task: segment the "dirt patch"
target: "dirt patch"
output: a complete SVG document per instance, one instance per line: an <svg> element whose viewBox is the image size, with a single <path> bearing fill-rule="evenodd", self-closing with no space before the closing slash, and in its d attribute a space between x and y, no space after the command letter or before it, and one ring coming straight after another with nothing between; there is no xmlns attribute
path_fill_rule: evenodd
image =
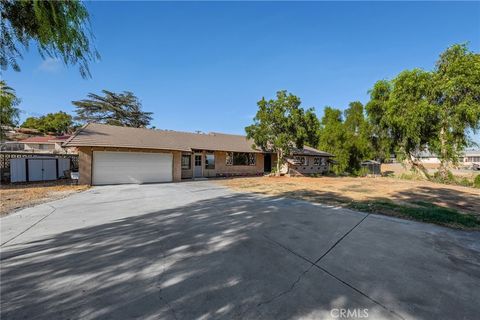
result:
<svg viewBox="0 0 480 320"><path fill-rule="evenodd" d="M255 177L251 178L240 178L221 180L216 181L235 190L259 193L269 195L282 196L335 205L347 205L354 202L389 201L402 205L421 201L475 215L480 217L480 190L473 188L441 184L425 181L413 181L382 177L365 177L361 178L339 177L321 177L317 178L303 177L294 178L288 177Z"/></svg>
<svg viewBox="0 0 480 320"><path fill-rule="evenodd" d="M73 185L68 182L53 182L51 183L42 183L18 185L4 185L0 186L0 215L5 215L26 207L28 207L42 203L63 198L71 194L88 189L90 186L80 185Z"/></svg>

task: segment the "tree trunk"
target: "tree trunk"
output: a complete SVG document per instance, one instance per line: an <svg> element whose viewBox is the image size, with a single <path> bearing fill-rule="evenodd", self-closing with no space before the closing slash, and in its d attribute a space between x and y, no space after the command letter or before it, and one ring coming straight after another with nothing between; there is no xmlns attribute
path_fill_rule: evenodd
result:
<svg viewBox="0 0 480 320"><path fill-rule="evenodd" d="M276 172L276 176L280 176L280 172L281 164L282 154L281 150L277 150L277 161L276 165L277 169Z"/></svg>
<svg viewBox="0 0 480 320"><path fill-rule="evenodd" d="M405 162L412 172L413 171L418 174L424 179L428 179L428 172L426 168L419 162L415 160L414 159L410 153L407 153L406 156Z"/></svg>
<svg viewBox="0 0 480 320"><path fill-rule="evenodd" d="M446 138L445 137L446 131L443 125L440 130L439 136L440 142L440 162L439 173L442 178L447 178L449 170L450 164L448 157L446 148L447 148Z"/></svg>

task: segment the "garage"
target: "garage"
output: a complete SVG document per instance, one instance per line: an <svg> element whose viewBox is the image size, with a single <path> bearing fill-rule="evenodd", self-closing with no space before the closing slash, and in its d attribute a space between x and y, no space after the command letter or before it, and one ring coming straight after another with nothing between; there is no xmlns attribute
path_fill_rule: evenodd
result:
<svg viewBox="0 0 480 320"><path fill-rule="evenodd" d="M145 183L168 182L172 182L173 162L172 154L168 153L125 152L107 151L93 151L93 157L92 180L92 185L124 184L129 183L138 184Z"/></svg>

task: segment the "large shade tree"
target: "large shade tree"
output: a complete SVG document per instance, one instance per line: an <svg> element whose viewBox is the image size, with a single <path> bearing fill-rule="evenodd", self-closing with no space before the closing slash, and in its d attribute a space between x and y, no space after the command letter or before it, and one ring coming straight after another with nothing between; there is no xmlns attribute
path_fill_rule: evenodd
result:
<svg viewBox="0 0 480 320"><path fill-rule="evenodd" d="M18 72L20 68L18 60L22 59L24 50L28 50L31 43L35 43L42 58L48 57L61 59L66 65L78 65L80 73L84 77L90 76L89 63L99 58L99 54L92 44L93 36L90 29L88 12L83 3L77 0L61 1L48 1L34 0L30 1L0 0L0 30L1 34L0 43L0 67L5 71L9 66Z"/></svg>
<svg viewBox="0 0 480 320"><path fill-rule="evenodd" d="M436 154L441 159L440 174L446 178L450 166L458 163L458 159L463 150L472 142L468 135L468 131L477 132L480 128L480 55L469 51L467 45L457 45L452 46L442 53L433 71L429 72L418 69L403 71L391 81L382 80L376 83L370 93L371 98L366 107L373 134L376 140L375 149L379 154L393 148L397 157L402 160L413 170L427 178L427 173L421 162L415 157L419 152L427 150Z"/></svg>
<svg viewBox="0 0 480 320"><path fill-rule="evenodd" d="M387 159L389 159L393 152L393 146L391 136L391 132L388 128L387 124L384 120L385 113L387 110L387 106L392 89L392 83L386 80L376 81L373 87L368 93L370 94L370 99L365 108L367 115L367 120L370 127L370 139L372 147L373 157L378 160L383 162Z"/></svg>
<svg viewBox="0 0 480 320"><path fill-rule="evenodd" d="M276 172L279 174L281 165L285 161L285 157L290 155L292 148L303 148L305 144L313 146L317 145L318 139L317 132L319 124L313 108L305 109L301 108L301 100L296 96L285 91L277 91L276 98L267 100L264 98L257 102L258 108L253 124L245 128L248 138L253 139L256 145L266 151L271 151L277 154Z"/></svg>
<svg viewBox="0 0 480 320"><path fill-rule="evenodd" d="M392 82L392 87L386 107L382 112L381 119L384 128L388 130L391 139L394 146L397 157L413 170L426 178L427 172L421 162L416 159L418 152L427 149L429 141L432 141L436 134L436 116L435 111L428 99L428 94L431 89L431 83L432 73L418 69L402 71Z"/></svg>
<svg viewBox="0 0 480 320"><path fill-rule="evenodd" d="M346 171L348 167L349 157L347 150L344 147L347 137L344 126L342 112L339 110L328 106L324 108L324 114L320 122L319 139L318 148L334 155L335 157L336 164L333 168L336 173L342 173Z"/></svg>
<svg viewBox="0 0 480 320"><path fill-rule="evenodd" d="M371 130L369 125L365 118L364 107L360 102L356 101L350 103L348 108L343 113L339 110L331 107L324 108L324 115L321 120L319 134L319 149L326 151L335 155L336 164L334 167L335 173L342 173L346 172L357 175L360 171L362 161L372 158L372 145L370 139Z"/></svg>
<svg viewBox="0 0 480 320"><path fill-rule="evenodd" d="M436 153L441 161L440 171L441 175L446 176L451 165L456 165L462 152L471 142L467 131L477 132L480 127L480 54L469 51L465 44L458 44L450 47L441 54L431 77L431 89L429 93L430 102L437 117L437 135L429 144L430 150Z"/></svg>
<svg viewBox="0 0 480 320"><path fill-rule="evenodd" d="M358 173L361 168L361 163L365 160L371 159L373 152L370 138L371 134L370 126L365 118L364 108L363 104L357 101L355 101L350 103L348 108L344 112L345 120L344 124L345 130L344 130L346 137L344 147L348 155L348 164L347 171L351 173Z"/></svg>
<svg viewBox="0 0 480 320"><path fill-rule="evenodd" d="M136 127L138 128L147 127L152 119L152 112L148 112L142 111L142 106L139 100L132 92L126 91L119 93L115 93L107 90L103 90L103 96L92 93L88 93L88 99L71 102L75 105L77 115L74 119L84 123L93 122L119 126Z"/></svg>
<svg viewBox="0 0 480 320"><path fill-rule="evenodd" d="M20 126L26 128L36 129L43 133L50 134L60 135L61 134L71 133L73 131L74 127L72 116L62 111L54 113L49 113L45 115L38 117L28 117Z"/></svg>
<svg viewBox="0 0 480 320"><path fill-rule="evenodd" d="M13 127L17 125L19 120L20 110L16 107L20 104L20 99L16 95L14 89L8 86L6 82L0 79L0 140L3 141L5 140L5 135L6 127Z"/></svg>

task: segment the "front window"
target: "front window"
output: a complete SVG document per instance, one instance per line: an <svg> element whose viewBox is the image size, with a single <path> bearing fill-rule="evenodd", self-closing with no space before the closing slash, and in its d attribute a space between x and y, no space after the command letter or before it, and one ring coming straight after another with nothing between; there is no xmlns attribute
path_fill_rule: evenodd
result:
<svg viewBox="0 0 480 320"><path fill-rule="evenodd" d="M215 169L215 157L214 153L207 153L205 159L205 169Z"/></svg>
<svg viewBox="0 0 480 320"><path fill-rule="evenodd" d="M181 165L182 169L187 170L189 170L191 167L191 156L189 155L182 155L182 161Z"/></svg>
<svg viewBox="0 0 480 320"><path fill-rule="evenodd" d="M253 166L256 164L256 160L255 153L232 152L231 152L227 152L226 161L226 165L241 166Z"/></svg>

